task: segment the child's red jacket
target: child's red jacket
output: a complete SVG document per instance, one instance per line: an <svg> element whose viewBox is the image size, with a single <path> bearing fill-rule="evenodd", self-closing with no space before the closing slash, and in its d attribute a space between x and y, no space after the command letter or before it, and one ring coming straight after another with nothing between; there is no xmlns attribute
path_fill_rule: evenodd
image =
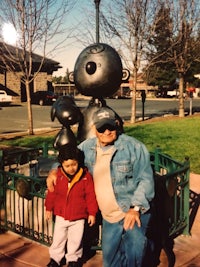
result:
<svg viewBox="0 0 200 267"><path fill-rule="evenodd" d="M81 168L69 184L66 174L62 171L61 167L58 167L57 172L57 178L53 193L48 190L45 202L46 210L49 211L53 211L54 215L57 215L62 217L66 220L72 221L80 219L87 219L89 214L95 216L98 210L98 207L94 190L93 178L86 168L83 169Z"/></svg>

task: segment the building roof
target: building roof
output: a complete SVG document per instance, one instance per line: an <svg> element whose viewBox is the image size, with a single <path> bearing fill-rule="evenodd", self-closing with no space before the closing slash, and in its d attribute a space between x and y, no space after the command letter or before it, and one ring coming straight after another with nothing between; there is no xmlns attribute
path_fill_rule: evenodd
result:
<svg viewBox="0 0 200 267"><path fill-rule="evenodd" d="M14 67L16 71L20 71L20 69L19 62L23 62L26 56L26 62L29 62L29 52L25 51L25 56L24 55L24 50L11 45L7 44L3 42L0 42L0 67L1 71L6 69L5 65L8 65ZM37 71L43 59L45 61L44 62L40 71L51 73L54 71L56 71L60 68L62 68L63 67L59 65L60 63L51 59L47 58L45 58L35 53L32 53L33 67L33 72Z"/></svg>

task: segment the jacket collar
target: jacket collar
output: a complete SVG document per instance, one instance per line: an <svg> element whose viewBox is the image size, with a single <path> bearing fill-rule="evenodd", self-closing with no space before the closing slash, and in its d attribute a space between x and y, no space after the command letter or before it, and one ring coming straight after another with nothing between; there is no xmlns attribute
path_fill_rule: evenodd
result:
<svg viewBox="0 0 200 267"><path fill-rule="evenodd" d="M69 192L71 188L72 188L74 184L80 180L83 174L83 168L80 168L79 170L75 175L69 184L68 188L68 192ZM64 176L68 178L67 176L62 169L61 167L61 171Z"/></svg>

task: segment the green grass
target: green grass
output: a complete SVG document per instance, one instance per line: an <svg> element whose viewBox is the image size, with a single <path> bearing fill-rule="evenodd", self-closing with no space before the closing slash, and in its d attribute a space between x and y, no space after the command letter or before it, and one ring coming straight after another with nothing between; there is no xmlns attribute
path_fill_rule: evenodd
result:
<svg viewBox="0 0 200 267"><path fill-rule="evenodd" d="M198 173L200 174L200 116L191 116L193 117L179 118L174 119L170 120L165 120L153 122L137 123L132 126L125 126L125 131L128 135L133 136L144 143L147 147L149 151L154 151L155 148L159 146L163 153L167 154L178 161L183 162L187 156L190 160L191 172ZM41 145L45 141L52 144L55 136L36 136L32 136L20 137L8 140L2 141L1 144L6 144L14 146L22 146L35 147Z"/></svg>
<svg viewBox="0 0 200 267"><path fill-rule="evenodd" d="M40 136L32 135L34 136L29 136L17 137L10 139L1 141L0 144L4 145L15 146L34 147L39 147L43 145L41 144L45 142L52 145L55 136Z"/></svg>
<svg viewBox="0 0 200 267"><path fill-rule="evenodd" d="M189 157L190 161L191 171L196 173L200 173L200 117L195 116L182 119L178 118L176 119L157 122L153 122L148 124L141 124L130 127L126 127L125 130L127 134L133 136L144 143L147 147L149 151L153 151L156 147L160 147L163 153L170 155L173 158L181 162L185 161L185 157Z"/></svg>

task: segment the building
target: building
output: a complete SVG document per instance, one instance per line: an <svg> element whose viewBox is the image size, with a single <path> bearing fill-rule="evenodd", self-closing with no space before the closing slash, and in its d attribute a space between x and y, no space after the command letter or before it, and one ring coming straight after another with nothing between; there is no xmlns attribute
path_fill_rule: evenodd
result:
<svg viewBox="0 0 200 267"><path fill-rule="evenodd" d="M16 54L23 53L22 49L17 48L13 46L2 43L0 43L0 89L4 90L9 94L13 96L14 102L20 103L26 101L26 92L25 85L22 81L23 77L23 73L20 69L20 66L14 61ZM45 58L41 68L39 72L30 85L31 93L41 90L47 91L48 90L53 90L52 81L52 76L53 72L61 68L60 63L50 59ZM33 63L32 64L32 75L39 71L38 70L43 59L43 57L39 55L33 53L32 56ZM15 71L10 71L11 67L12 67ZM26 56L28 57L28 52L26 52ZM7 62L6 59L5 54L7 57ZM12 58L12 60L8 59Z"/></svg>
<svg viewBox="0 0 200 267"><path fill-rule="evenodd" d="M138 73L137 80L136 88L137 86L136 93L136 97L141 97L141 92L144 91L145 91L145 92L148 98L149 97L154 97L158 89L158 86L149 86L146 82L144 78L144 74L142 73ZM129 84L130 90L133 86L133 79L131 76L129 80Z"/></svg>

